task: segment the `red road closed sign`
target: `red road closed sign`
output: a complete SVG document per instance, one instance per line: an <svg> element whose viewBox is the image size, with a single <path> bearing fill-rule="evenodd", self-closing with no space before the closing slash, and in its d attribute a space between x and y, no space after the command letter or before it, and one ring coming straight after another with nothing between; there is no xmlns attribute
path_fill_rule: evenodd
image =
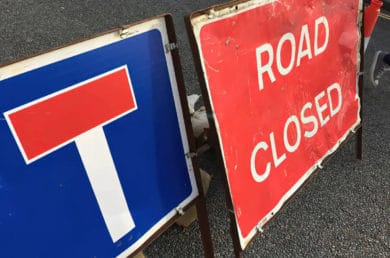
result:
<svg viewBox="0 0 390 258"><path fill-rule="evenodd" d="M359 1L354 0L336 1L310 1L284 0L282 1L248 1L240 4L198 13L192 15L191 22L199 53L205 82L216 124L241 244L243 249L253 236L282 206L287 200L321 164L324 158L336 150L340 144L360 123L359 111L360 105L357 89L357 73L359 65L358 50L360 42L358 28Z"/></svg>

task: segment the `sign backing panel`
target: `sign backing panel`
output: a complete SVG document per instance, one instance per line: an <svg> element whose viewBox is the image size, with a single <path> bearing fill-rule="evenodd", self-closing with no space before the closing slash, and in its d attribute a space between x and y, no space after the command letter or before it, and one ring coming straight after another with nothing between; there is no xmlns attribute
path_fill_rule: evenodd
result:
<svg viewBox="0 0 390 258"><path fill-rule="evenodd" d="M205 90L208 96L221 149L241 246L244 249L253 237L275 214L292 195L321 164L323 160L337 149L341 142L360 125L360 101L357 88L357 75L359 64L358 52L360 44L358 23L359 5L358 1L312 1L303 3L295 0L275 1L241 1L211 8L191 15L191 24L202 71Z"/></svg>
<svg viewBox="0 0 390 258"><path fill-rule="evenodd" d="M115 31L0 68L0 233L1 251L5 256L68 257L126 257L137 250L176 216L178 211L191 205L198 196L192 161L186 155L190 151L172 57L165 47L169 40L165 15L129 27L120 31Z"/></svg>

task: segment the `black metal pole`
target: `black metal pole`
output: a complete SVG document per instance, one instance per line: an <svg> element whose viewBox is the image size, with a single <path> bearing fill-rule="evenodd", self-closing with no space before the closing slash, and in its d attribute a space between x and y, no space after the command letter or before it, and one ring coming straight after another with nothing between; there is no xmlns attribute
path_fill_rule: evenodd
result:
<svg viewBox="0 0 390 258"><path fill-rule="evenodd" d="M362 17L360 29L361 34L360 55L360 70L358 74L358 92L360 100L360 111L361 125L357 132L356 137L356 158L360 160L362 160L363 148L362 150L363 142L363 95L364 75L363 77L364 71L364 35L364 5L362 0L361 12L362 10Z"/></svg>

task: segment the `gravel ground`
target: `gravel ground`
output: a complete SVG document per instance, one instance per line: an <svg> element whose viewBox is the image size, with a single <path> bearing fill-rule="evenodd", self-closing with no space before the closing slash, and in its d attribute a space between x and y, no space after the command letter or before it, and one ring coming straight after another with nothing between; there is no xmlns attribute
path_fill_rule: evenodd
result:
<svg viewBox="0 0 390 258"><path fill-rule="evenodd" d="M264 233L256 238L245 252L245 257L327 257L331 256L356 257L390 257L390 136L390 74L388 74L377 88L372 87L366 78L364 87L363 122L363 136L364 154L362 162L355 158L355 138L351 138L347 143L343 145L323 170L319 171L311 180L267 227ZM178 1L122 0L104 1L88 0L82 1L66 0L0 0L0 63L8 62L34 54L111 29L156 15L169 12L173 14L179 42L185 80L188 93L199 93L199 88L184 26L183 17L191 12L224 1ZM222 184L222 177L217 168L215 153L207 152L201 159L201 166L214 176L206 199L216 257L233 257L233 250ZM198 224L195 223L187 229L174 225L144 251L148 257L196 257L203 256ZM390 51L390 21L380 17L366 54L365 65L369 68L374 52L379 49Z"/></svg>

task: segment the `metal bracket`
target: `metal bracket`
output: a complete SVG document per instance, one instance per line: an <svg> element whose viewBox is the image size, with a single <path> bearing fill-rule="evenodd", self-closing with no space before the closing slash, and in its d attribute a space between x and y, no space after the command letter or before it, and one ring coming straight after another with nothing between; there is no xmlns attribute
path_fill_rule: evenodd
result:
<svg viewBox="0 0 390 258"><path fill-rule="evenodd" d="M176 208L177 213L182 216L183 214L184 216L184 213L183 208L179 206L179 207Z"/></svg>
<svg viewBox="0 0 390 258"><path fill-rule="evenodd" d="M178 49L178 44L175 42L171 42L173 43L169 43L165 44L165 49L166 53L172 52L174 50Z"/></svg>
<svg viewBox="0 0 390 258"><path fill-rule="evenodd" d="M190 152L185 154L186 157L191 159L195 157L197 157L197 153L195 152Z"/></svg>
<svg viewBox="0 0 390 258"><path fill-rule="evenodd" d="M216 15L215 13L216 13L214 9L211 9L208 14L207 18L209 19L213 19L217 16Z"/></svg>
<svg viewBox="0 0 390 258"><path fill-rule="evenodd" d="M357 76L361 76L365 73L360 71L358 73L357 71Z"/></svg>
<svg viewBox="0 0 390 258"><path fill-rule="evenodd" d="M134 34L138 33L138 31L131 30L129 27L129 29L123 28L121 28L119 32L119 36L123 39L127 38Z"/></svg>
<svg viewBox="0 0 390 258"><path fill-rule="evenodd" d="M256 227L256 229L259 233L263 233L264 231L260 224L259 223Z"/></svg>

